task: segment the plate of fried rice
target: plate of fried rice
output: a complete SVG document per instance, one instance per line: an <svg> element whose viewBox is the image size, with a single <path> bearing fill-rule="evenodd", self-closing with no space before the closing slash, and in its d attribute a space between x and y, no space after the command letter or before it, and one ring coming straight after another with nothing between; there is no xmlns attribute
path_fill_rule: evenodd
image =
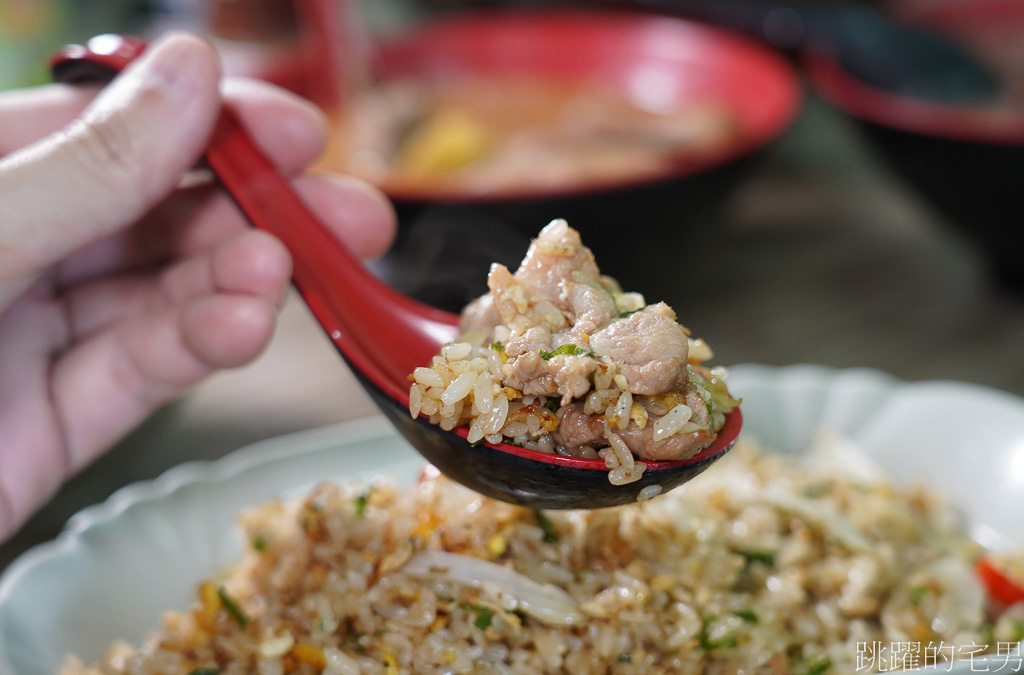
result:
<svg viewBox="0 0 1024 675"><path fill-rule="evenodd" d="M1024 657L1024 400L1001 392L959 382L903 382L873 370L739 365L728 369L730 389L743 400L745 424L740 442L728 456L690 483L645 502L595 511L535 511L484 498L435 474L382 420L372 419L266 441L215 462L182 466L151 482L133 485L73 518L60 536L20 557L0 578L0 671L3 675L149 673L215 674L592 673L861 673L927 667L943 672L1018 672Z"/></svg>

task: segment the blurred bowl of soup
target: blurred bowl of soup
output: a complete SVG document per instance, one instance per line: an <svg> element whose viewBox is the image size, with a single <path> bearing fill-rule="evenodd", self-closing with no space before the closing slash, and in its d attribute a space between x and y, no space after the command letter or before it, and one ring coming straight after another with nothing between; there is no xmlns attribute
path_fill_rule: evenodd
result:
<svg viewBox="0 0 1024 675"><path fill-rule="evenodd" d="M476 11L445 15L378 47L374 85L350 101L345 110L333 116L332 142L320 168L357 175L379 185L395 203L403 225L441 209L450 216L533 235L553 218L564 218L587 234L595 249L622 252L624 239L599 236L685 230L712 206L718 206L752 159L787 128L800 108L801 92L791 65L763 45L726 31L684 19L632 12L521 9ZM521 258L526 246L509 253L510 262Z"/></svg>
<svg viewBox="0 0 1024 675"><path fill-rule="evenodd" d="M1016 289L1024 289L1024 191L1020 188L1024 169L1024 3L1019 0L959 0L928 4L901 17L904 21L934 30L963 45L1001 81L998 91L991 97L952 104L893 94L872 86L844 71L830 53L818 52L808 56L807 73L817 92L856 121L880 156L955 227L980 246L990 263L995 278Z"/></svg>

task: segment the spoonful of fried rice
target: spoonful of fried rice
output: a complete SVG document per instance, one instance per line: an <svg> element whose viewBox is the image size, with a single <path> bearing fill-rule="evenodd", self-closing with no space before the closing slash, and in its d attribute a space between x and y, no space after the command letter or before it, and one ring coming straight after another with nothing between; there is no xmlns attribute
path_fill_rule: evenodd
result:
<svg viewBox="0 0 1024 675"><path fill-rule="evenodd" d="M690 338L667 305L647 305L638 294L623 293L611 279L600 275L590 253L564 221L555 221L541 232L517 273L496 265L489 278L490 293L458 316L412 301L373 275L323 226L255 145L230 111L223 110L205 156L206 163L252 224L277 236L291 252L294 262L293 283L334 345L380 408L411 444L440 471L482 494L532 508L599 508L632 502L666 492L699 474L734 445L742 423L737 403L727 392L720 372L700 365L711 354L702 342ZM69 83L111 78L146 49L144 41L103 35L102 50L79 45L67 47L52 62L55 78Z"/></svg>

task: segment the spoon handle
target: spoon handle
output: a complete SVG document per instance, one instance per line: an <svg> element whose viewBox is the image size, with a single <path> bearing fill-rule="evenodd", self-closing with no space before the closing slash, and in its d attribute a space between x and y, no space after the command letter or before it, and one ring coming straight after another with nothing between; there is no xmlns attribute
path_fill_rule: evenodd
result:
<svg viewBox="0 0 1024 675"><path fill-rule="evenodd" d="M322 223L295 192L290 184L256 145L231 111L222 108L205 155L206 163L253 226L271 233L281 240L293 257L293 282L327 335L350 364L362 371L381 370L389 373L397 366L375 347L380 335L406 335L437 323L452 324L451 315L423 305L397 292L372 274ZM93 38L86 46L72 45L64 48L52 61L51 67L55 80L73 83L108 79L125 68L146 49L146 43L140 39L106 35ZM370 326L371 330L350 330L357 326ZM402 381L407 373L401 372L396 381Z"/></svg>

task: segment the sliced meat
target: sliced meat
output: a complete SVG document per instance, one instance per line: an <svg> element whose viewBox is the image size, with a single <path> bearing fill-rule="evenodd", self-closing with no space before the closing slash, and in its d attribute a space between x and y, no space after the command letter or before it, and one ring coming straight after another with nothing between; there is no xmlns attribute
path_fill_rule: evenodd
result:
<svg viewBox="0 0 1024 675"><path fill-rule="evenodd" d="M570 313L575 317L571 331L579 337L588 336L604 326L617 317L619 312L614 299L609 292L600 286L579 282L567 282L566 287L566 299Z"/></svg>
<svg viewBox="0 0 1024 675"><path fill-rule="evenodd" d="M557 412L559 423L558 427L552 432L552 436L556 443L576 455L582 447L599 448L608 445L604 435L605 429L603 418L596 415L588 415L584 413L583 404L578 401L561 407Z"/></svg>
<svg viewBox="0 0 1024 675"><path fill-rule="evenodd" d="M523 332L532 326L543 325L553 333L569 329L572 336L565 341L577 342L618 315L614 299L601 284L599 272L591 252L583 246L578 233L567 226L564 220L556 220L546 227L532 243L519 269L513 275L505 265L493 264L487 278L497 316L515 332Z"/></svg>
<svg viewBox="0 0 1024 675"><path fill-rule="evenodd" d="M665 461L687 459L695 455L713 439L714 435L705 430L696 431L684 434L678 433L657 442L653 441L653 426L649 423L642 429L631 422L627 429L618 432L622 439L637 458L650 460Z"/></svg>
<svg viewBox="0 0 1024 675"><path fill-rule="evenodd" d="M637 458L655 460L677 460L686 459L693 456L715 438L714 434L707 430L709 418L704 400L694 390L686 394L686 403L693 411L690 421L701 426L701 430L688 433L678 433L658 441L653 440L654 424L661 417L652 415L645 426L641 428L631 421L627 428L617 432L629 448Z"/></svg>
<svg viewBox="0 0 1024 675"><path fill-rule="evenodd" d="M505 384L521 391L527 395L561 396L565 402L574 397L583 396L591 387L589 376L597 367L597 362L588 355L561 355L545 360L541 354L541 350L552 351L552 338L547 329L541 326L535 326L521 335L510 340L505 347L505 353L509 360L503 365Z"/></svg>
<svg viewBox="0 0 1024 675"><path fill-rule="evenodd" d="M625 429L616 429L612 431L620 436L633 454L640 459L657 460L679 460L691 457L713 440L714 435L706 430L674 435L656 442L653 440L654 424L660 417L652 415L642 429L632 420ZM556 443L576 455L581 448L588 447L598 449L610 445L606 439L604 420L601 415L585 415L582 402L575 402L558 409L559 426L551 433ZM704 427L708 424L707 408L697 392L690 392L687 396L687 403L694 411L691 421Z"/></svg>
<svg viewBox="0 0 1024 675"><path fill-rule="evenodd" d="M505 353L510 360L524 355L535 354L539 355L540 350L551 350L552 338L551 334L544 326L536 326L529 329L521 335L511 338L505 346Z"/></svg>
<svg viewBox="0 0 1024 675"><path fill-rule="evenodd" d="M509 360L502 366L506 385L522 391L525 395L557 395L557 388L553 374L549 372L546 361L540 355L540 349L551 350L551 336L549 331L541 326L534 326L521 335L509 340L505 347L505 354Z"/></svg>
<svg viewBox="0 0 1024 675"><path fill-rule="evenodd" d="M631 392L638 394L659 394L685 384L687 380L688 339L684 328L676 322L672 310L663 303L657 303L614 322L590 336L591 349L601 356L607 357L617 364L620 372L625 377Z"/></svg>
<svg viewBox="0 0 1024 675"><path fill-rule="evenodd" d="M509 271L504 265L493 264L488 277L488 286L491 292L495 308L503 323L507 325L515 332L522 332L530 327L541 325L552 331L561 331L569 326L568 316L553 303L543 299L528 299L528 291Z"/></svg>
<svg viewBox="0 0 1024 675"><path fill-rule="evenodd" d="M596 281L600 273L591 251L583 245L579 233L568 226L565 220L559 219L553 221L543 229L532 243L515 276L531 302L548 301L563 310L569 310L564 290L564 284L576 276Z"/></svg>
<svg viewBox="0 0 1024 675"><path fill-rule="evenodd" d="M561 403L566 404L572 399L584 396L591 388L590 376L598 367L597 361L590 356L580 355L556 357L548 361L548 367L554 378L558 391L562 396Z"/></svg>

